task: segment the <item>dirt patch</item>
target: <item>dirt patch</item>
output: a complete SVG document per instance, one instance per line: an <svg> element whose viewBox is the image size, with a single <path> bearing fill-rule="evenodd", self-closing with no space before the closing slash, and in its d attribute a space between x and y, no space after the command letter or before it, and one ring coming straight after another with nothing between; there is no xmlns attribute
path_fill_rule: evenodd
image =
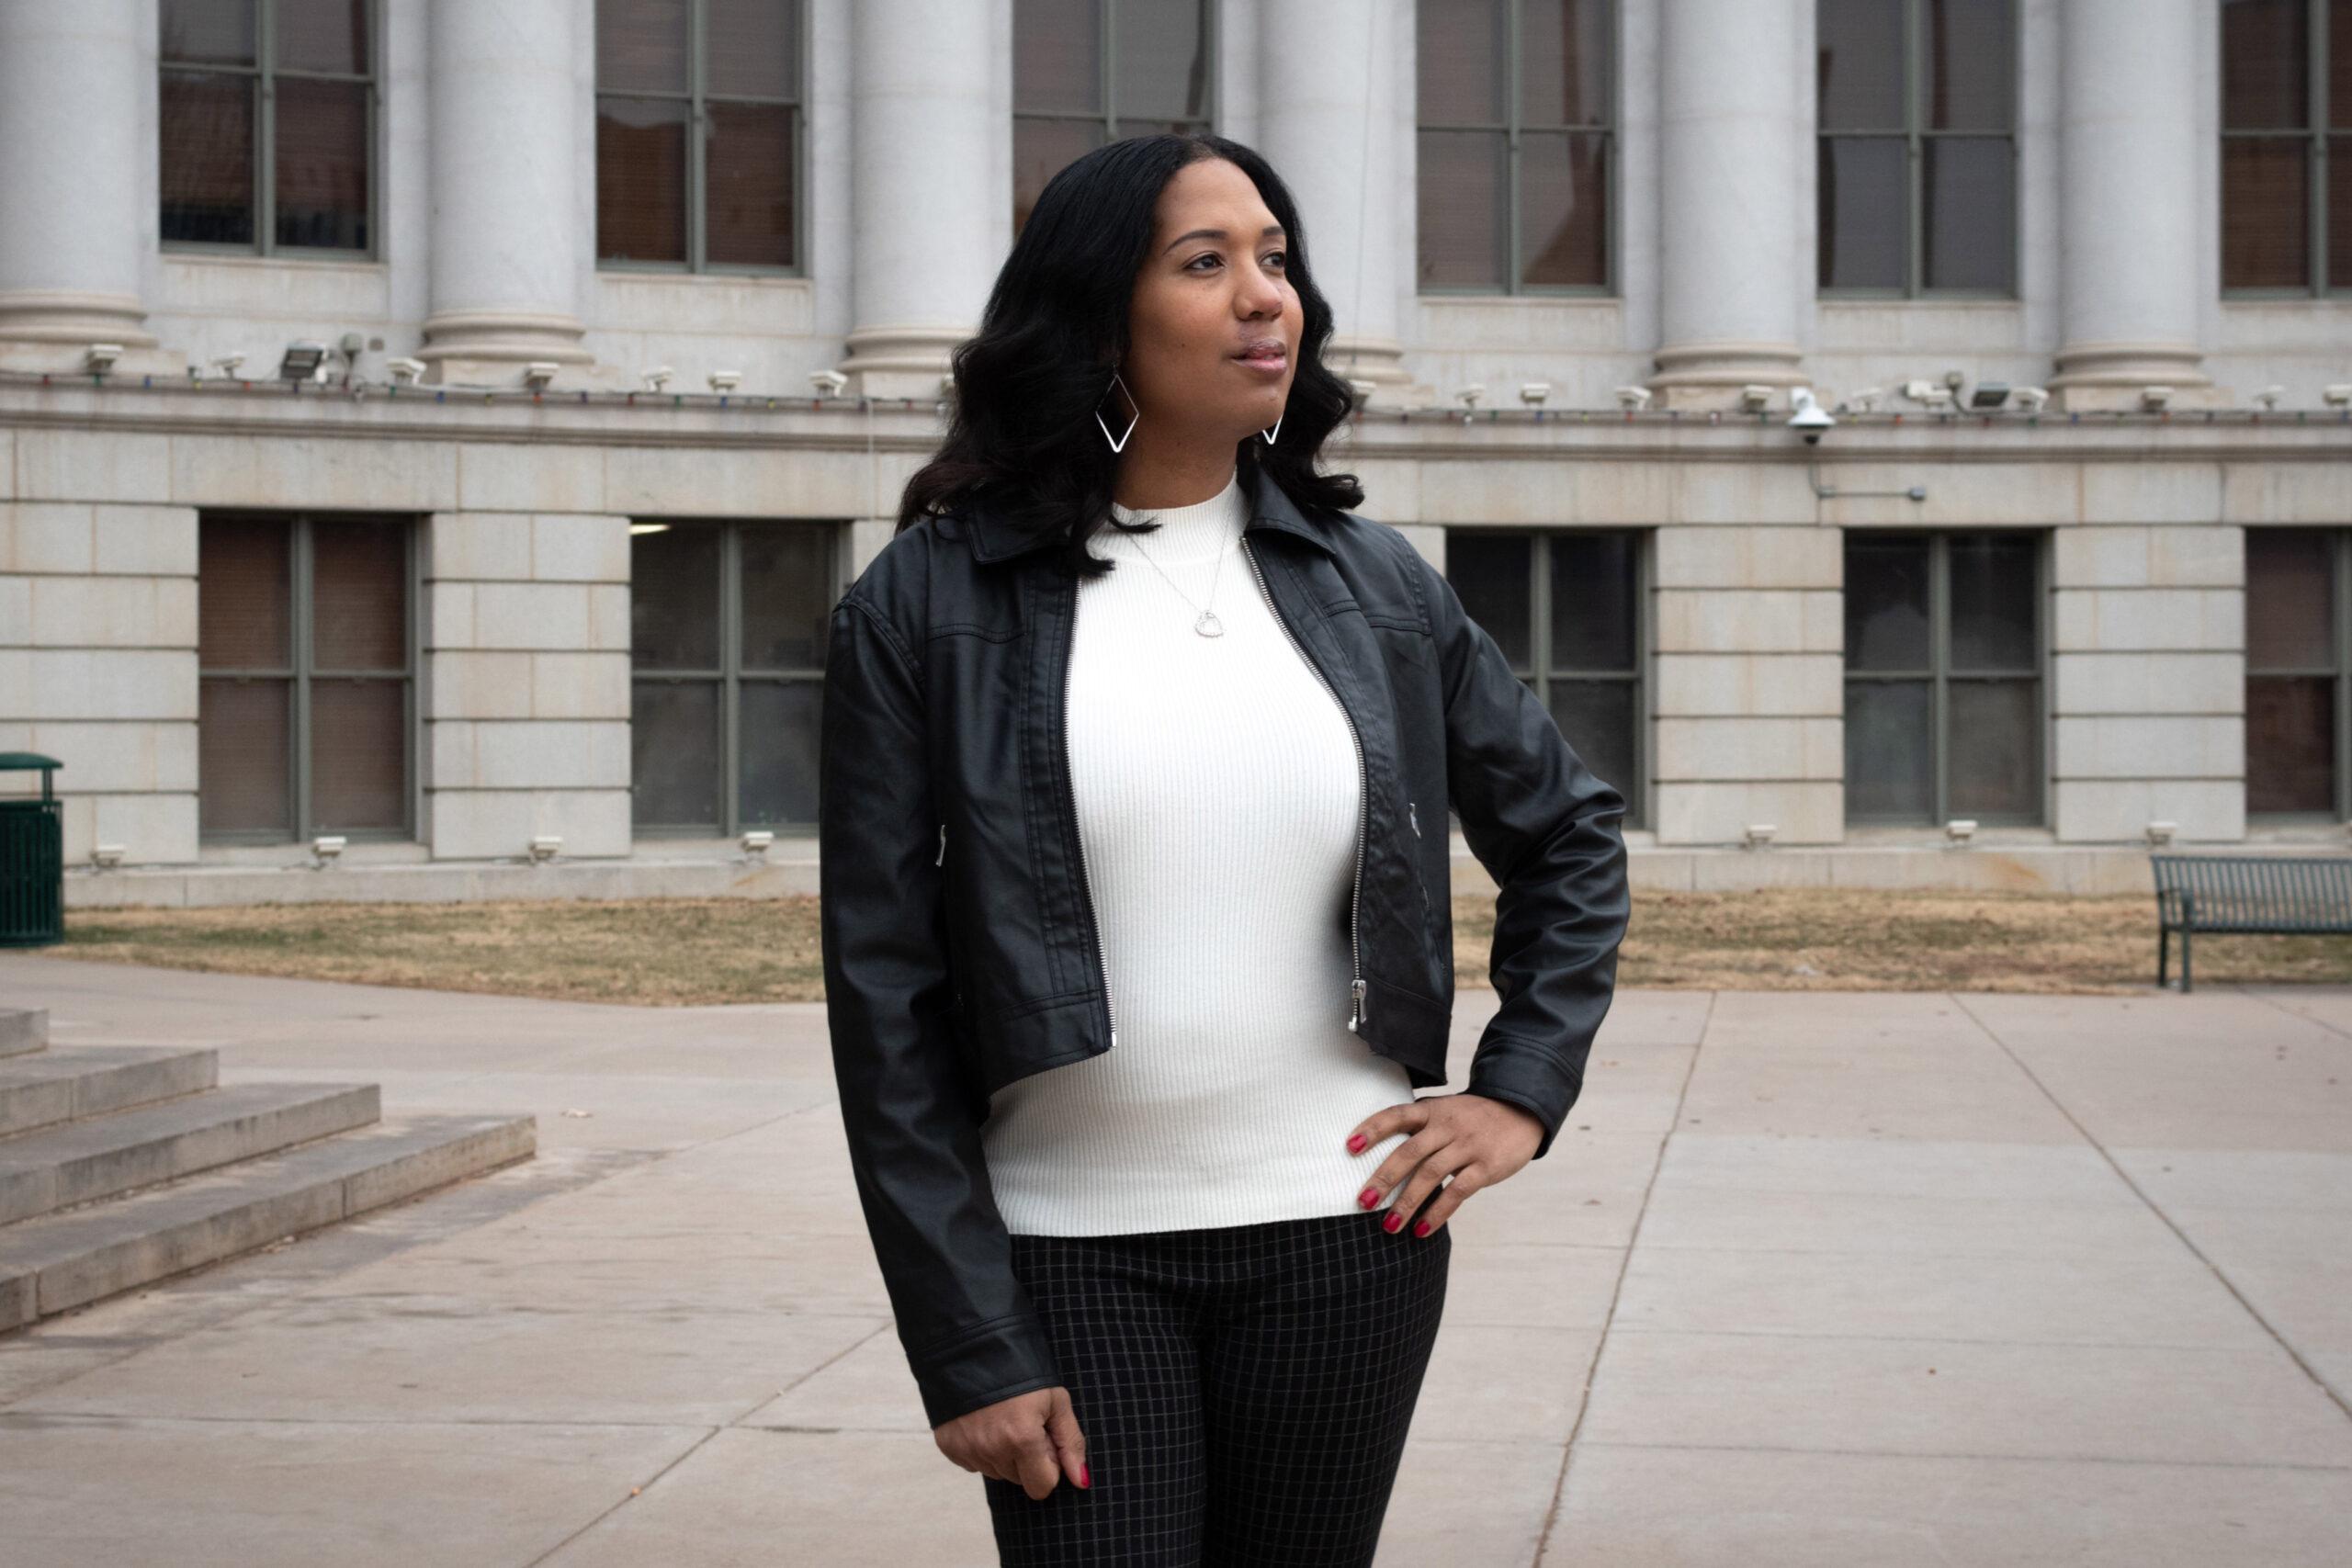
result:
<svg viewBox="0 0 2352 1568"><path fill-rule="evenodd" d="M266 905L220 908L69 910L65 943L39 951L69 957L231 973L651 1006L820 1000L824 998L816 897L798 896L769 899L656 899L410 904ZM1728 893L1637 893L1617 979L1626 987L2132 993L2153 984L2157 937L2152 896L2077 897L2023 892L1794 888ZM2197 941L2196 976L2203 982L2352 983L2352 938L2209 935ZM1454 899L1457 984L1485 986L1492 931L1492 898Z"/></svg>

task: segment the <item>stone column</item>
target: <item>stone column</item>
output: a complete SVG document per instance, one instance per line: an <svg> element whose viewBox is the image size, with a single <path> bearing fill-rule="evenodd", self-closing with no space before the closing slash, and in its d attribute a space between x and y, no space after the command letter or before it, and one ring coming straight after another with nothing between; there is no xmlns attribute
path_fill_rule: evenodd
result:
<svg viewBox="0 0 2352 1568"><path fill-rule="evenodd" d="M1346 378L1374 382L1373 405L1393 405L1412 397L1411 377L1404 367L1398 322L1399 267L1410 265L1399 248L1413 233L1399 209L1397 51L1413 49L1411 8L1398 0L1284 0L1259 6L1260 149L1287 182L1298 205L1317 282L1332 304L1337 328L1324 357L1330 369Z"/></svg>
<svg viewBox="0 0 2352 1568"><path fill-rule="evenodd" d="M2197 340L2204 228L2199 222L2198 164L2205 147L2204 117L2197 113L2199 51L2213 24L2202 0L2071 0L2060 8L2060 226L2064 328L2050 389L2058 406L2068 409L2134 408L2145 385L2173 386L2175 406L2221 406L2229 400L2202 371Z"/></svg>
<svg viewBox="0 0 2352 1568"><path fill-rule="evenodd" d="M576 300L575 26L587 26L588 8L570 0L430 0L427 80L430 123L430 306L419 355L429 367L427 380L477 386L517 384L528 361L553 361L562 367L555 385L578 384L594 359L583 346Z"/></svg>
<svg viewBox="0 0 2352 1568"><path fill-rule="evenodd" d="M1801 0L1675 0L1658 8L1660 101L1661 333L1651 386L1661 407L1728 407L1747 383L1783 388L1810 384L1811 376L1799 368L1798 308L1811 280L1801 276L1796 235L1803 191L1800 159L1814 156L1809 127L1793 122L1790 74L1800 67Z"/></svg>
<svg viewBox="0 0 2352 1568"><path fill-rule="evenodd" d="M995 46L997 30L1010 28L1010 7L979 0L859 0L853 9L852 133L854 325L846 336L847 357L841 366L854 395L933 399L939 395L953 347L975 332L1011 234L1012 184L998 121L1002 107L993 76L1006 51Z"/></svg>
<svg viewBox="0 0 2352 1568"><path fill-rule="evenodd" d="M88 344L109 342L124 350L113 372L185 375L186 360L164 351L143 323L141 268L153 239L152 217L157 16L154 0L79 0L65 6L40 0L0 0L0 367L78 371Z"/></svg>

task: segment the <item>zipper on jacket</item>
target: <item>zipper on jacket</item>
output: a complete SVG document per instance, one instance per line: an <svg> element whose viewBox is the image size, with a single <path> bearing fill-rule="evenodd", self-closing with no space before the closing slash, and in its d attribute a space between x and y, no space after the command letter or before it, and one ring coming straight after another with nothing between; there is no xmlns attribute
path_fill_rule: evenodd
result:
<svg viewBox="0 0 2352 1568"><path fill-rule="evenodd" d="M947 827L944 820L939 826L939 852L934 863L936 866L944 866Z"/></svg>
<svg viewBox="0 0 2352 1568"><path fill-rule="evenodd" d="M1340 710L1356 752L1360 783L1359 834L1350 909L1350 929L1351 970L1350 1031L1355 1032L1367 1014L1367 985L1362 975L1358 921L1363 866L1368 827L1369 779L1362 745L1353 719L1327 676L1284 620L1265 581L1245 534L1239 543L1272 618Z"/></svg>
<svg viewBox="0 0 2352 1568"><path fill-rule="evenodd" d="M1078 818L1069 730L1069 696L1074 660L1075 631L1078 615L1077 585L1073 583L1070 605L1070 636L1065 660L1065 677L1062 697L1062 737L1065 764L1064 780L1069 797L1069 818L1073 841L1077 844L1081 895L1101 972L1105 1021L1111 1047L1116 1048L1116 1030L1109 982L1107 962L1086 871L1082 832Z"/></svg>

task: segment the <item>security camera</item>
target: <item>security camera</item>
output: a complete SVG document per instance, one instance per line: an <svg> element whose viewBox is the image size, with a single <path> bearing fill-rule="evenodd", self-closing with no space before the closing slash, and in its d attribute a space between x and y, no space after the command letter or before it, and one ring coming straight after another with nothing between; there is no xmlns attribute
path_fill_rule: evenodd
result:
<svg viewBox="0 0 2352 1568"><path fill-rule="evenodd" d="M1739 389L1739 404L1743 412L1761 412L1769 406L1773 388L1767 384L1746 384Z"/></svg>
<svg viewBox="0 0 2352 1568"><path fill-rule="evenodd" d="M832 368L820 368L810 373L808 378L820 397L838 396L844 391L848 384L848 378L845 374Z"/></svg>
<svg viewBox="0 0 2352 1568"><path fill-rule="evenodd" d="M741 371L729 369L714 369L707 374L707 384L714 392L723 393L730 391L739 386L742 377Z"/></svg>
<svg viewBox="0 0 2352 1568"><path fill-rule="evenodd" d="M209 363L217 378L225 378L232 377L245 356L241 353L232 353L213 358Z"/></svg>
<svg viewBox="0 0 2352 1568"><path fill-rule="evenodd" d="M641 372L641 378L648 389L659 392L674 373L671 367L663 366Z"/></svg>
<svg viewBox="0 0 2352 1568"><path fill-rule="evenodd" d="M123 353L123 345L114 343L92 343L85 350L84 367L88 373L102 374L111 370Z"/></svg>
<svg viewBox="0 0 2352 1568"><path fill-rule="evenodd" d="M1786 423L1789 428L1798 433L1808 446L1817 446L1824 433L1836 425L1836 421L1828 412L1821 407L1812 389L1802 387L1792 389L1792 400L1797 411Z"/></svg>
<svg viewBox="0 0 2352 1568"><path fill-rule="evenodd" d="M534 389L544 388L549 384L560 369L560 363L552 361L531 361L526 363L522 375L526 386Z"/></svg>
<svg viewBox="0 0 2352 1568"><path fill-rule="evenodd" d="M1653 393L1649 388L1634 385L1620 386L1614 389L1614 396L1621 408L1630 412L1636 412L1645 408L1653 399Z"/></svg>
<svg viewBox="0 0 2352 1568"><path fill-rule="evenodd" d="M2271 385L2256 393L2255 400L2267 411L2275 411L2278 402L2284 395L2284 387L2278 385Z"/></svg>
<svg viewBox="0 0 2352 1568"><path fill-rule="evenodd" d="M1454 394L1455 400L1463 404L1466 410L1474 412L1478 402L1485 395L1484 384L1469 384L1456 389Z"/></svg>
<svg viewBox="0 0 2352 1568"><path fill-rule="evenodd" d="M2017 402L2030 412L2037 412L2044 407L2050 395L2045 388L2027 386L2015 389L2012 395Z"/></svg>
<svg viewBox="0 0 2352 1568"><path fill-rule="evenodd" d="M1531 406L1539 408L1544 404L1552 389L1551 383L1544 381L1532 381L1521 384L1519 394L1521 401Z"/></svg>
<svg viewBox="0 0 2352 1568"><path fill-rule="evenodd" d="M1948 408L1952 406L1954 399L1951 389L1921 379L1915 379L1905 383L1901 393L1906 400L1932 408Z"/></svg>
<svg viewBox="0 0 2352 1568"><path fill-rule="evenodd" d="M1871 387L1860 389L1849 394L1839 402L1838 412L1871 412L1878 400L1888 395L1883 388Z"/></svg>
<svg viewBox="0 0 2352 1568"><path fill-rule="evenodd" d="M403 356L386 360L386 367L392 375L396 384L413 384L418 381L427 367L423 360Z"/></svg>
<svg viewBox="0 0 2352 1568"><path fill-rule="evenodd" d="M2148 385L2141 388L2139 397L2140 406L2143 412L2161 412L2167 409L2174 396L2175 390L2171 385Z"/></svg>
<svg viewBox="0 0 2352 1568"><path fill-rule="evenodd" d="M2352 404L2352 382L2325 385L2323 390L2324 400L2331 407L2343 408Z"/></svg>

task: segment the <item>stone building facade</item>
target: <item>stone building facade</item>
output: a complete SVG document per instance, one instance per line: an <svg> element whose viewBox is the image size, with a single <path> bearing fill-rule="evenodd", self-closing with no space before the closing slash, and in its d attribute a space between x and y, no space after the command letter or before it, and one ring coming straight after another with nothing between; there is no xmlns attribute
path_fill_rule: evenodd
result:
<svg viewBox="0 0 2352 1568"><path fill-rule="evenodd" d="M2141 890L2149 844L2342 846L2352 798L2352 63L2313 0L0 0L0 747L60 757L73 904L813 891L815 723L825 610L890 534L899 487L939 439L946 368L1044 177L1105 136L1202 125L1258 147L1291 184L1363 409L1329 453L1448 575L1590 759L1627 792L1636 879L1654 888L1819 882Z"/></svg>

